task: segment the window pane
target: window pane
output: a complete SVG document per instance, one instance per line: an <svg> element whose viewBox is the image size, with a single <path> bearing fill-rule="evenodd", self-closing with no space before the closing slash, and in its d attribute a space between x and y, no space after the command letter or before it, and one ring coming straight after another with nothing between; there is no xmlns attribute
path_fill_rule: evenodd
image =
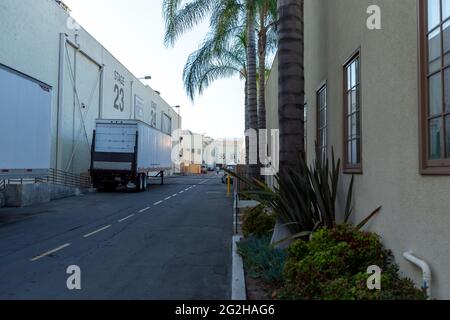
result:
<svg viewBox="0 0 450 320"><path fill-rule="evenodd" d="M357 137L357 114L353 114L351 117L351 129L350 134L352 139L353 139Z"/></svg>
<svg viewBox="0 0 450 320"><path fill-rule="evenodd" d="M440 159L441 157L441 137L442 131L441 118L437 118L439 119L434 119L429 122L430 145L430 159L435 160Z"/></svg>
<svg viewBox="0 0 450 320"><path fill-rule="evenodd" d="M350 65L346 68L347 78L347 86L346 91L348 91L351 87L351 81L352 83L351 74L351 65Z"/></svg>
<svg viewBox="0 0 450 320"><path fill-rule="evenodd" d="M441 77L441 73L439 73L429 78L429 115L432 116L443 113L442 112L442 96Z"/></svg>
<svg viewBox="0 0 450 320"><path fill-rule="evenodd" d="M447 22L443 24L443 32L444 50L444 65L450 64L450 21L447 21Z"/></svg>
<svg viewBox="0 0 450 320"><path fill-rule="evenodd" d="M322 129L324 130L321 130L320 135L320 147L322 147L322 148L326 146L327 142L326 129Z"/></svg>
<svg viewBox="0 0 450 320"><path fill-rule="evenodd" d="M348 164L353 164L352 161L352 141L348 141L347 144L347 153L348 151L347 160Z"/></svg>
<svg viewBox="0 0 450 320"><path fill-rule="evenodd" d="M446 123L446 158L450 158L450 116L447 116L445 121Z"/></svg>
<svg viewBox="0 0 450 320"><path fill-rule="evenodd" d="M351 164L358 164L357 147L357 140L352 140L351 146L352 150L352 159Z"/></svg>
<svg viewBox="0 0 450 320"><path fill-rule="evenodd" d="M428 0L428 31L430 31L439 24L440 20L440 0Z"/></svg>
<svg viewBox="0 0 450 320"><path fill-rule="evenodd" d="M352 92L348 92L347 95L347 114L351 114L352 112Z"/></svg>
<svg viewBox="0 0 450 320"><path fill-rule="evenodd" d="M359 139L361 136L361 117L360 119L361 114L362 113L358 112L356 114L356 135Z"/></svg>
<svg viewBox="0 0 450 320"><path fill-rule="evenodd" d="M325 111L323 110L321 110L319 114L320 116L319 115L320 119L320 123L319 121L320 128L322 128L326 125L325 118L326 120Z"/></svg>
<svg viewBox="0 0 450 320"><path fill-rule="evenodd" d="M450 112L450 68L446 68L444 72L444 86L445 104L445 112Z"/></svg>
<svg viewBox="0 0 450 320"><path fill-rule="evenodd" d="M361 162L361 140L359 137L356 141L357 145L356 162L358 164L362 163Z"/></svg>
<svg viewBox="0 0 450 320"><path fill-rule="evenodd" d="M356 75L357 71L356 62L355 60L352 64L351 70L352 74L352 78L351 87L352 87L356 86L357 82L357 73Z"/></svg>
<svg viewBox="0 0 450 320"><path fill-rule="evenodd" d="M349 113L353 113L357 111L358 102L358 98L357 94L358 92L357 87L350 92L351 96L351 102L350 106Z"/></svg>
<svg viewBox="0 0 450 320"><path fill-rule="evenodd" d="M428 51L429 69L429 73L436 71L441 68L441 38L440 29L438 29L429 34L428 39Z"/></svg>
<svg viewBox="0 0 450 320"><path fill-rule="evenodd" d="M443 20L444 20L450 17L450 0L442 0L443 12Z"/></svg>

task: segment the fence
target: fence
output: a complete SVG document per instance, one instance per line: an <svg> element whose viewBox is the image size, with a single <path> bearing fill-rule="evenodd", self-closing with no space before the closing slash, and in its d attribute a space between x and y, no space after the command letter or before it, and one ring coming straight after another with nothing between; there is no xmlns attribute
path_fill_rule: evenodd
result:
<svg viewBox="0 0 450 320"><path fill-rule="evenodd" d="M32 178L21 178L1 180L0 183L0 189L4 189L7 184L25 184L46 183L64 186L68 187L81 188L91 188L91 181L90 176L82 174L81 175L77 174L70 173L63 171L54 169L50 169L47 176Z"/></svg>

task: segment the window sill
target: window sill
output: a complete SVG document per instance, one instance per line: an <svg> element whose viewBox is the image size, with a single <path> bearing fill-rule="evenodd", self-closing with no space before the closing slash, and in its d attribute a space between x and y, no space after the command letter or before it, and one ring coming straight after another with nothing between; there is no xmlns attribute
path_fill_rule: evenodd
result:
<svg viewBox="0 0 450 320"><path fill-rule="evenodd" d="M343 174L351 174L362 175L363 173L362 167L347 167L343 169Z"/></svg>
<svg viewBox="0 0 450 320"><path fill-rule="evenodd" d="M435 166L425 166L421 168L420 173L421 175L436 176L450 176L450 166L439 166L441 167Z"/></svg>

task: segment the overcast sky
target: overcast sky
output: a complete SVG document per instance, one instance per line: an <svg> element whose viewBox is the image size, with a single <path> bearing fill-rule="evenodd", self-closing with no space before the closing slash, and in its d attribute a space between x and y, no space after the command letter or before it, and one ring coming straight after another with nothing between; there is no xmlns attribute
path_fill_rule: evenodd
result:
<svg viewBox="0 0 450 320"><path fill-rule="evenodd" d="M197 49L208 28L207 22L179 39L174 48L166 48L163 43L164 33L164 25L162 17L162 0L63 0L72 9L72 16L134 74L139 78L151 74L152 80L145 82L155 90L160 91L163 98L171 105L182 105L181 114L183 118L183 129L188 129L201 134L205 133L215 138L230 138L243 136L244 128L244 83L237 78L217 81L200 97L193 104L186 95L182 81L182 74L183 68L189 54Z"/></svg>

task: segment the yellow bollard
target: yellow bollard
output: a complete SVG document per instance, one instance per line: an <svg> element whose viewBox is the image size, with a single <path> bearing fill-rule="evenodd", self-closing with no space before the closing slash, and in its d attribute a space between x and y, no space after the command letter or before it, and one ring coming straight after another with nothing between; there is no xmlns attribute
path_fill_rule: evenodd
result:
<svg viewBox="0 0 450 320"><path fill-rule="evenodd" d="M228 174L227 179L228 190L227 195L229 197L231 197L231 178Z"/></svg>

